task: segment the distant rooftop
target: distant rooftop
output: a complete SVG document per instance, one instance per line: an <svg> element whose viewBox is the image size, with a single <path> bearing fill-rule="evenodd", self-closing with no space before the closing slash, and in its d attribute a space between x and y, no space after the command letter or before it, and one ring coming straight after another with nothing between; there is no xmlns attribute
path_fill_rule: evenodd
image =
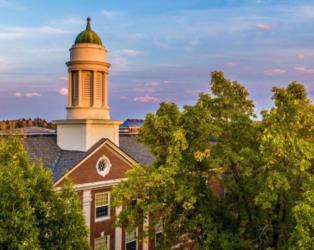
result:
<svg viewBox="0 0 314 250"><path fill-rule="evenodd" d="M137 135L141 126L143 125L144 121L143 119L128 119L124 121L123 124L120 125L120 127L119 131L120 135Z"/></svg>
<svg viewBox="0 0 314 250"><path fill-rule="evenodd" d="M57 133L54 131L56 130L33 126L31 127L16 128L11 130L0 131L0 135L4 135L17 134L28 136L43 135L54 135Z"/></svg>
<svg viewBox="0 0 314 250"><path fill-rule="evenodd" d="M123 124L120 125L120 127L141 127L143 125L144 121L143 119L128 119L124 121Z"/></svg>

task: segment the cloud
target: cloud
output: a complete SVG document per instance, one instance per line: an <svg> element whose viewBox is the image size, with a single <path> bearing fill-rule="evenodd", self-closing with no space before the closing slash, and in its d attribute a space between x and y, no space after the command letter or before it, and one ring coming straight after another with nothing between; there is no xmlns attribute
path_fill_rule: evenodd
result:
<svg viewBox="0 0 314 250"><path fill-rule="evenodd" d="M10 65L10 61L6 60L8 59L0 58L0 71L7 70L8 70Z"/></svg>
<svg viewBox="0 0 314 250"><path fill-rule="evenodd" d="M36 97L41 96L41 94L37 92L29 92L24 94L26 95L24 96L29 97Z"/></svg>
<svg viewBox="0 0 314 250"><path fill-rule="evenodd" d="M111 72L116 72L125 71L129 70L129 63L126 57L121 55L117 53L116 53L112 55L111 64L112 62L112 67Z"/></svg>
<svg viewBox="0 0 314 250"><path fill-rule="evenodd" d="M305 58L305 55L301 53L297 55L297 58L302 60L303 59Z"/></svg>
<svg viewBox="0 0 314 250"><path fill-rule="evenodd" d="M258 23L254 26L259 30L264 31L268 31L272 29L272 26L270 24L262 23Z"/></svg>
<svg viewBox="0 0 314 250"><path fill-rule="evenodd" d="M0 40L13 40L18 38L27 37L33 37L45 35L45 36L52 35L57 35L70 34L74 33L63 29L56 28L51 26L40 26L38 27L0 27Z"/></svg>
<svg viewBox="0 0 314 250"><path fill-rule="evenodd" d="M145 103L156 103L160 101L159 98L147 95L143 96L138 96L133 98L135 99L132 99L136 102Z"/></svg>
<svg viewBox="0 0 314 250"><path fill-rule="evenodd" d="M36 53L36 54L41 53L48 54L46 53L51 53L55 54L57 53L61 54L59 53L65 54L67 51L67 49L63 48L33 48L35 49L31 49L27 50L27 52L32 53Z"/></svg>
<svg viewBox="0 0 314 250"><path fill-rule="evenodd" d="M68 94L68 89L64 87L59 90L59 94L62 96L67 96Z"/></svg>
<svg viewBox="0 0 314 250"><path fill-rule="evenodd" d="M19 4L14 1L6 0L0 0L0 8L10 9L17 10L25 10L25 7Z"/></svg>
<svg viewBox="0 0 314 250"><path fill-rule="evenodd" d="M122 34L119 34L126 39L133 41L137 41L145 39L147 36L141 33L126 33Z"/></svg>
<svg viewBox="0 0 314 250"><path fill-rule="evenodd" d="M264 71L264 74L268 76L275 76L282 75L286 73L286 70L282 69L268 69Z"/></svg>
<svg viewBox="0 0 314 250"><path fill-rule="evenodd" d="M141 93L153 93L157 92L157 87L160 85L159 82L155 81L150 81L146 82L137 84L135 88L133 90L134 92Z"/></svg>
<svg viewBox="0 0 314 250"><path fill-rule="evenodd" d="M37 97L41 96L41 94L37 92L29 92L23 93L19 92L15 92L14 95L16 97L24 97L22 96L29 97Z"/></svg>
<svg viewBox="0 0 314 250"><path fill-rule="evenodd" d="M155 81L150 81L152 82L148 82L144 85L147 86L155 87L159 86L159 82Z"/></svg>
<svg viewBox="0 0 314 250"><path fill-rule="evenodd" d="M303 66L298 66L300 67L296 67L295 70L300 73L306 75L314 75L314 70L313 68L309 69Z"/></svg>
<svg viewBox="0 0 314 250"><path fill-rule="evenodd" d="M86 22L87 21L81 18L73 17L68 17L68 18L53 20L48 23L50 24L54 24L52 25L61 24L78 24L82 25L80 24L85 24Z"/></svg>
<svg viewBox="0 0 314 250"><path fill-rule="evenodd" d="M112 17L116 16L120 14L120 12L108 10L102 10L101 13L103 16L108 17Z"/></svg>
<svg viewBox="0 0 314 250"><path fill-rule="evenodd" d="M228 62L227 61L226 66L231 67L237 66L239 64L236 62Z"/></svg>
<svg viewBox="0 0 314 250"><path fill-rule="evenodd" d="M305 5L301 6L299 10L302 17L307 17L305 18L313 19L314 17L314 6L308 5Z"/></svg>
<svg viewBox="0 0 314 250"><path fill-rule="evenodd" d="M60 76L59 78L58 76L58 79L64 81L68 81L68 77L64 76Z"/></svg>
<svg viewBox="0 0 314 250"><path fill-rule="evenodd" d="M122 55L135 57L144 54L140 51L131 49L124 49L117 52L121 54L122 54Z"/></svg>

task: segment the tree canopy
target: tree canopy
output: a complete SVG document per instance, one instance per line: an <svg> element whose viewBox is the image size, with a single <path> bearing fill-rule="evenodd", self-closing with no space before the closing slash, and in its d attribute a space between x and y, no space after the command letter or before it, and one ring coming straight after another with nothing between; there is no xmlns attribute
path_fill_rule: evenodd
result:
<svg viewBox="0 0 314 250"><path fill-rule="evenodd" d="M46 168L40 163L36 163L30 160L19 136L12 136L8 138L0 138L0 245L0 249L60 249L89 249L87 237L88 237L88 232L86 228L79 198L76 192L73 191L71 182L66 181L63 187L57 191L54 189L50 170Z"/></svg>
<svg viewBox="0 0 314 250"><path fill-rule="evenodd" d="M113 191L113 202L115 206L124 206L123 210L117 219L117 225L127 226L129 230L141 225L144 219L149 221L149 225L139 237L154 237L155 226L162 222L163 230L162 250L178 243L188 243L198 249L314 249L314 142L314 107L302 84L294 82L283 88L273 88L273 108L261 112L261 119L257 119L254 113L254 102L250 100L248 91L240 83L225 78L224 73L216 71L212 73L209 93L201 93L195 105L186 105L181 111L175 103L162 103L155 114L148 113L138 139L149 147L156 159L151 165L145 166L138 164L128 172L128 179L120 183ZM224 190L223 198L213 187L213 183L218 183Z"/></svg>

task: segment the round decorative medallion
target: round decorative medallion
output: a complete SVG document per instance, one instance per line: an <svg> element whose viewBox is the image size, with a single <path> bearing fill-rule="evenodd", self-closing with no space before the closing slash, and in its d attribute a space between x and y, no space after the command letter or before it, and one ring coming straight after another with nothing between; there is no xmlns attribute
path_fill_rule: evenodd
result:
<svg viewBox="0 0 314 250"><path fill-rule="evenodd" d="M109 160L106 156L104 156L100 158L97 163L96 167L98 174L104 177L105 176L108 174L111 168L111 164Z"/></svg>

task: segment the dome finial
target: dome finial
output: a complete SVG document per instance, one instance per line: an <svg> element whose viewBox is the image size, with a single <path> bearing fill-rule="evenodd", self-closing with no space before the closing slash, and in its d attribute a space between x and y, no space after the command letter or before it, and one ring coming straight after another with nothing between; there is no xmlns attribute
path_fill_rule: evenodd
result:
<svg viewBox="0 0 314 250"><path fill-rule="evenodd" d="M100 38L97 33L92 30L90 22L91 22L91 18L89 17L87 17L87 20L86 29L79 33L76 38L75 40L75 44L84 43L90 43L95 44L102 45L102 42Z"/></svg>
<svg viewBox="0 0 314 250"><path fill-rule="evenodd" d="M91 30L91 25L90 24L91 18L89 17L87 17L87 21L86 30Z"/></svg>

